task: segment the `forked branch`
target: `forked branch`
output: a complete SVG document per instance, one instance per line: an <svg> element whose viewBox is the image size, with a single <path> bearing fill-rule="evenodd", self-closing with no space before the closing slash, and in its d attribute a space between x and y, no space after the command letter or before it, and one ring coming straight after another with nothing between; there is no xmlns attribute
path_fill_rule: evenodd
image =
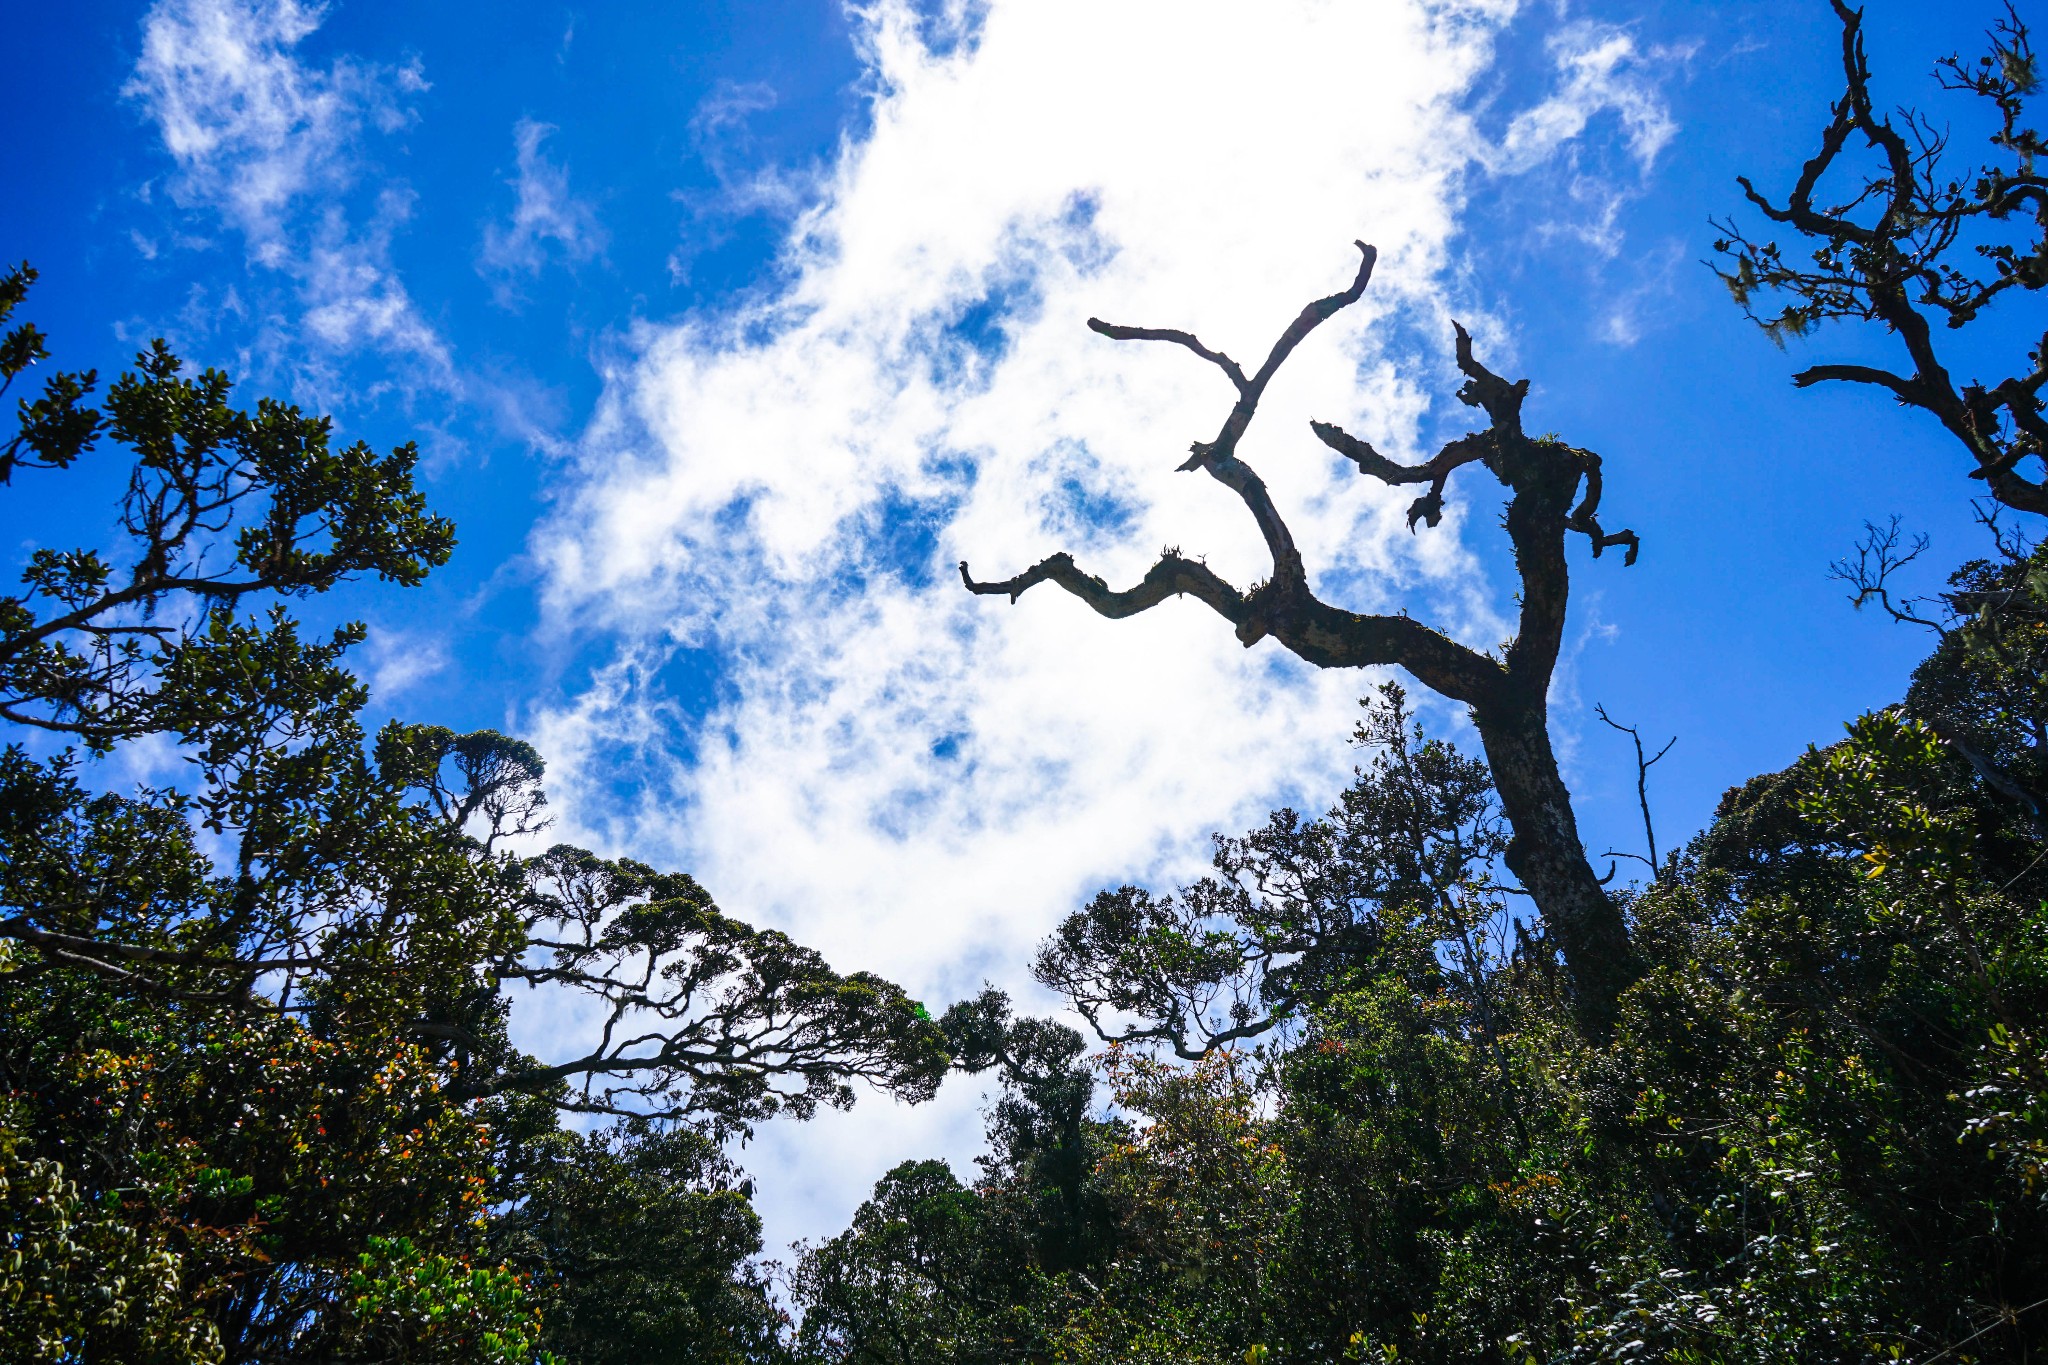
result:
<svg viewBox="0 0 2048 1365"><path fill-rule="evenodd" d="M1974 64L1952 55L1936 65L1943 89L1979 97L1996 109L1989 156L1973 169L1943 163L1950 150L1946 133L1920 114L1880 115L1873 99L1860 10L1832 0L1840 24L1843 94L1833 105L1817 149L1782 200L1774 200L1745 178L1737 179L1749 204L1767 219L1806 238L1803 248L1750 238L1735 222L1724 222L1715 249L1729 260L1718 271L1739 306L1780 346L1833 319L1879 324L1903 346L1906 361L1894 369L1852 362L1808 366L1793 379L1802 388L1830 381L1873 386L1934 417L1971 458L1970 476L1984 481L1994 499L2017 510L2048 515L2048 481L2026 463L2048 457L2048 424L2041 417L2039 395L2048 378L2048 337L2027 355L2025 370L1991 384L1958 384L1943 363L1936 336L1969 323L2005 293L2048 286L2048 178L2040 167L2048 144L2021 120L2040 85L2026 25L2012 9L1990 34L1990 51ZM1851 149L1859 146L1871 154L1859 165ZM1779 296L1767 311L1759 303L1766 294Z"/></svg>
<svg viewBox="0 0 2048 1365"><path fill-rule="evenodd" d="M1403 465L1382 455L1370 444L1329 423L1312 421L1312 431L1327 445L1358 466L1360 472L1391 486L1427 482L1431 487L1408 508L1407 523L1412 533L1419 521L1433 528L1441 522L1447 480L1458 469L1475 462L1484 464L1509 487L1518 487L1519 472L1511 467L1529 446L1541 447L1554 458L1559 454L1584 482L1585 494L1566 520L1566 528L1588 536L1596 559L1609 545L1626 545L1625 564L1634 564L1640 541L1633 531L1605 532L1597 518L1602 489L1602 463L1599 455L1546 437L1532 443L1521 430L1521 409L1530 385L1526 379L1510 383L1476 360L1468 331L1454 321L1457 363L1467 379L1457 393L1462 402L1485 411L1492 422L1487 432L1469 434L1447 443L1434 458L1420 465Z"/></svg>
<svg viewBox="0 0 2048 1365"><path fill-rule="evenodd" d="M1530 383L1497 376L1476 359L1468 332L1455 328L1462 401L1487 413L1488 429L1455 439L1424 465L1402 465L1329 423L1311 423L1317 437L1366 473L1390 485L1425 483L1429 489L1409 510L1409 524L1440 521L1446 482L1459 467L1482 463L1510 493L1506 522L1522 583L1519 635L1500 655L1478 652L1405 615L1359 615L1317 598L1291 533L1263 481L1237 453L1264 391L1281 364L1317 326L1362 296L1377 256L1360 242L1361 263L1350 287L1304 307L1253 375L1188 331L1111 325L1091 318L1089 327L1110 339L1167 341L1185 348L1224 372L1239 395L1213 441L1195 442L1182 470L1202 469L1237 494L1260 529L1273 563L1268 580L1243 592L1200 563L1169 549L1131 589L1115 590L1061 552L1006 580L982 582L961 562L962 582L971 593L1017 598L1039 582L1055 583L1105 617L1125 618L1179 595L1193 596L1232 624L1237 639L1248 647L1269 636L1318 667L1400 666L1437 693L1471 706L1514 835L1504 861L1536 899L1567 962L1589 1031L1603 1037L1635 969L1624 924L1589 867L1547 734L1547 692L1562 635L1569 586L1564 540L1570 531L1588 536L1595 554L1620 543L1632 564L1639 545L1633 531L1606 532L1597 520L1602 488L1600 457L1552 438L1530 439L1522 429L1522 409Z"/></svg>
<svg viewBox="0 0 2048 1365"><path fill-rule="evenodd" d="M1873 601L1896 622L1924 627L1944 635L1947 629L1941 623L1921 615L1917 609L1924 604L1916 598L1894 598L1891 582L1894 575L1921 557L1930 546L1925 534L1916 534L1908 545L1900 529L1900 518L1894 514L1885 528L1866 521L1864 537L1857 543L1855 560L1841 559L1830 565L1829 577L1852 588L1851 605L1859 610Z"/></svg>
<svg viewBox="0 0 2048 1365"><path fill-rule="evenodd" d="M1650 806L1647 796L1647 778L1649 769L1667 755L1676 742L1675 735L1653 755L1646 757L1646 750L1639 727L1621 724L1613 719L1604 709L1604 705L1596 705L1595 710L1599 718L1610 727L1629 736L1634 744L1639 802L1644 825L1648 854L1646 861L1654 878L1659 864ZM1610 856L1636 857L1636 855L1610 851Z"/></svg>
<svg viewBox="0 0 2048 1365"><path fill-rule="evenodd" d="M1446 444L1435 457L1421 465L1403 465L1380 454L1372 445L1327 422L1311 421L1311 429L1325 444L1356 464L1362 474L1379 479L1390 486L1428 482L1431 488L1410 506L1406 521L1412 533L1420 520L1433 528L1441 522L1445 486L1451 474L1464 465L1485 459L1489 451L1483 439L1471 435Z"/></svg>

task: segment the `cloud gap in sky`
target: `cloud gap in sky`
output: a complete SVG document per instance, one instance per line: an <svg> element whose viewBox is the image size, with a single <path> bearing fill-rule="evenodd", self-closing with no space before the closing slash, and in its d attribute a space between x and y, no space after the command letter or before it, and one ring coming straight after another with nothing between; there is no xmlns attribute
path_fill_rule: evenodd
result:
<svg viewBox="0 0 2048 1365"><path fill-rule="evenodd" d="M1032 999L1023 971L1032 944L1100 884L1185 874L1206 857L1209 829L1242 827L1279 801L1320 809L1357 758L1344 742L1369 677L1311 670L1270 644L1246 652L1223 623L1189 601L1110 623L1049 588L1011 604L962 592L953 562L997 578L1064 548L1116 586L1136 580L1166 544L1200 556L1242 589L1268 572L1248 513L1212 479L1172 473L1190 441L1212 437L1234 396L1220 374L1176 347L1112 343L1086 330L1086 318L1185 328L1251 366L1303 304L1349 283L1360 236L1382 251L1371 290L1301 347L1272 386L1242 451L1273 488L1324 594L1360 610L1410 609L1462 639L1490 647L1509 631L1453 512L1434 532L1408 534L1403 496L1360 478L1308 434L1309 417L1335 421L1401 458L1426 458L1450 394L1448 292L1496 356L1512 352L1460 276L1455 247L1471 173L1566 169L1581 142L1615 128L1632 175L1672 136L1651 68L1615 30L1567 29L1553 44L1557 88L1490 142L1467 107L1513 4L1120 4L1015 0L931 12L880 2L854 14L871 105L788 232L777 287L674 322L642 322L610 364L572 490L531 542L555 631L611 638L617 656L591 687L527 717L583 838L690 867L734 914L789 930L843 967L884 971L939 1007L991 977ZM970 1104L955 1096L913 1121L873 1101L854 1115L764 1131L752 1160L777 1166L831 1149L838 1178L826 1193L768 1190L771 1238L836 1226L904 1141L904 1122L956 1157L979 1139ZM682 723L660 687L664 656L685 646L720 658L722 703Z"/></svg>

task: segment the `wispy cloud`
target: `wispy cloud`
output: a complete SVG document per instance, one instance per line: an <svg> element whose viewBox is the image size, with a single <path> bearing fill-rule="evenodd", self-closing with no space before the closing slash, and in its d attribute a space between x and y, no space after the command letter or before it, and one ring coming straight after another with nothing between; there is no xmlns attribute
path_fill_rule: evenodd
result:
<svg viewBox="0 0 2048 1365"><path fill-rule="evenodd" d="M178 169L170 187L173 200L188 211L217 217L241 235L252 264L288 279L299 297L303 337L330 350L366 345L425 364L430 382L453 384L447 346L420 313L390 261L389 239L409 203L402 190L388 187L375 195L365 222L350 219L347 194L364 176L361 142L366 128L393 133L412 120L405 98L426 89L417 64L369 65L343 55L324 66L302 60L298 49L319 27L325 7L288 0L158 0L144 18L142 54L123 92L144 107Z"/></svg>
<svg viewBox="0 0 2048 1365"><path fill-rule="evenodd" d="M516 197L510 221L487 223L478 262L479 273L497 279L496 297L501 306L511 306L519 300L510 276L538 276L552 255L573 263L592 259L604 250L608 237L592 206L570 194L567 168L547 159L541 145L556 128L524 117L514 127L516 175L510 183Z"/></svg>
<svg viewBox="0 0 2048 1365"><path fill-rule="evenodd" d="M338 206L331 206L322 214L293 273L301 280L307 307L303 317L305 332L337 351L369 347L428 360L441 373L452 372L452 360L445 342L420 314L389 262L391 234L410 216L411 195L392 188L378 195L376 211L367 225L353 225Z"/></svg>
<svg viewBox="0 0 2048 1365"><path fill-rule="evenodd" d="M1323 592L1362 610L1408 608L1481 645L1506 633L1455 524L1409 536L1400 497L1331 458L1306 430L1309 416L1332 420L1414 459L1451 389L1444 296L1469 168L1498 159L1463 107L1511 5L1407 1L1370 7L1023 0L988 5L971 42L935 43L912 5L887 0L860 12L873 131L847 143L787 235L779 294L634 333L582 445L580 483L534 541L551 618L564 634L610 633L618 658L584 694L531 720L588 838L686 862L739 914L788 928L842 964L889 971L938 1005L990 976L1016 987L1030 944L1100 883L1182 870L1205 853L1204 832L1254 818L1275 800L1325 801L1354 757L1342 742L1367 678L1308 669L1269 643L1247 652L1199 605L1182 601L1114 623L1047 589L1013 606L961 592L955 560L997 577L1065 547L1114 584L1134 582L1165 543L1199 554L1242 587L1266 574L1259 539L1241 505L1209 479L1172 474L1189 441L1211 436L1233 397L1216 373L1177 348L1113 344L1085 330L1086 317L1196 329L1209 344L1254 361L1301 306L1349 281L1360 236L1383 253L1368 299L1318 332L1281 372L1243 449L1285 508ZM777 1129L776 1151L832 1149L839 1184L796 1225L830 1226L898 1148L887 1111L835 1121L829 1139ZM716 660L726 702L688 722L663 681L686 658ZM1526 166L1585 133L1591 116L1533 118L1514 146ZM1619 58L1577 95L1577 110L1627 85ZM972 1116L950 1108L946 1142L967 1142ZM645 787L621 799L613 773L648 774ZM1656 142L1623 118L1632 156Z"/></svg>
<svg viewBox="0 0 2048 1365"><path fill-rule="evenodd" d="M1499 150L1501 162L1510 169L1527 168L1553 155L1566 143L1580 136L1594 117L1612 111L1624 127L1628 149L1641 166L1648 168L1678 130L1661 92L1661 68L1690 55L1691 51L1658 47L1643 51L1627 29L1580 19L1551 36L1546 43L1560 81L1555 93L1512 118Z"/></svg>
<svg viewBox="0 0 2048 1365"><path fill-rule="evenodd" d="M1668 239L1633 254L1628 274L1603 300L1596 335L1609 344L1624 347L1633 346L1643 337L1657 314L1665 310L1678 291L1679 275L1693 261L1688 242Z"/></svg>
<svg viewBox="0 0 2048 1365"><path fill-rule="evenodd" d="M756 145L749 126L752 116L774 109L779 101L774 88L763 82L719 81L699 105L688 126L693 147L720 187L720 209L725 212L790 214L802 208L817 186L814 175L799 169L755 162Z"/></svg>
<svg viewBox="0 0 2048 1365"><path fill-rule="evenodd" d="M1536 224L1540 234L1577 240L1603 257L1617 256L1624 243L1618 226L1624 204L1641 192L1643 181L1678 130L1663 93L1664 84L1694 53L1692 46L1641 46L1627 28L1581 19L1569 23L1545 40L1557 85L1547 97L1511 117L1499 142L1483 152L1483 160L1497 173L1516 175L1560 161L1570 170L1564 181L1563 211ZM1600 144L1601 155L1588 157L1585 141L1589 126L1603 115L1612 115L1622 134L1618 149Z"/></svg>
<svg viewBox="0 0 2048 1365"><path fill-rule="evenodd" d="M364 662L368 670L368 682L373 696L380 705L387 705L417 685L443 672L449 667L450 657L445 638L431 632L401 630L381 627L371 631L364 650Z"/></svg>
<svg viewBox="0 0 2048 1365"><path fill-rule="evenodd" d="M687 128L695 156L711 177L713 188L678 191L675 197L686 209L683 239L668 260L670 275L675 283L686 281L693 256L728 239L739 221L759 215L782 221L792 220L826 191L830 171L818 163L786 164L763 159L751 122L755 116L775 109L779 100L774 88L764 82L720 79L698 105Z"/></svg>

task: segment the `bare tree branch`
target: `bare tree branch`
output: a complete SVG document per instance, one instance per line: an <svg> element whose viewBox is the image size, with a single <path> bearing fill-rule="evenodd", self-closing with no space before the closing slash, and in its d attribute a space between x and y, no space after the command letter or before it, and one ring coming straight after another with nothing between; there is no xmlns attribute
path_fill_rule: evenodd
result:
<svg viewBox="0 0 2048 1365"><path fill-rule="evenodd" d="M1407 524L1412 533L1420 520L1433 528L1441 522L1444 487L1451 474L1468 463L1485 460L1490 448L1481 438L1470 436L1446 444L1435 457L1421 465L1402 465L1379 454L1370 444L1329 423L1313 421L1310 427L1324 443L1358 465L1360 472L1392 486L1422 482L1431 484L1429 491L1411 505L1407 513Z"/></svg>
<svg viewBox="0 0 2048 1365"><path fill-rule="evenodd" d="M1930 546L1925 534L1915 535L1910 548L1901 552L1900 517L1893 515L1884 529L1866 521L1864 537L1857 543L1855 560L1839 559L1830 566L1829 577L1848 585L1853 591L1850 601L1857 610L1874 601L1898 623L1917 625L1946 635L1945 625L1915 613L1922 599L1905 598L1894 601L1890 585L1892 576L1921 557Z"/></svg>
<svg viewBox="0 0 2048 1365"><path fill-rule="evenodd" d="M1647 862L1654 878L1660 865L1658 857L1650 806L1647 797L1647 777L1649 769L1666 756L1675 743L1677 736L1672 737L1654 756L1645 757L1646 750L1638 727L1622 724L1612 719L1602 705L1596 704L1595 710L1600 719L1610 727L1631 737L1635 751L1638 793L1648 849ZM1636 856L1622 854L1614 856Z"/></svg>
<svg viewBox="0 0 2048 1365"><path fill-rule="evenodd" d="M1605 532L1598 519L1603 473L1600 456L1553 439L1530 439L1521 425L1528 380L1508 381L1478 362L1466 329L1455 327L1460 401L1487 412L1489 429L1453 440L1423 466L1400 465L1330 423L1311 423L1316 436L1367 474L1391 485L1427 482L1430 490L1410 508L1409 525L1439 523L1446 480L1460 467L1481 463L1511 492L1506 520L1522 582L1520 631L1499 657L1473 650L1405 615L1360 615L1324 602L1313 593L1299 550L1266 485L1236 452L1276 369L1315 327L1363 295L1377 255L1361 242L1362 263L1350 288L1309 304L1284 332L1256 374L1246 379L1234 363L1185 332L1112 326L1091 319L1092 329L1113 339L1164 340L1183 346L1230 374L1240 393L1213 442L1196 442L1182 470L1202 469L1238 494L1258 526L1273 563L1269 580L1242 592L1199 563L1169 549L1134 587L1116 591L1059 552L1009 580L978 582L962 561L962 581L969 592L1018 598L1037 583L1054 582L1105 617L1124 618L1178 595L1193 596L1232 624L1237 639L1248 647L1269 636L1317 667L1401 666L1434 691L1472 706L1515 838L1505 856L1510 868L1536 898L1572 971L1584 1017L1594 1033L1605 1033L1617 997L1636 971L1621 917L1589 867L1547 733L1547 689L1561 643L1569 589L1564 543L1567 533L1585 534L1596 554L1619 543L1632 564L1640 546L1633 531Z"/></svg>
<svg viewBox="0 0 2048 1365"><path fill-rule="evenodd" d="M1782 202L1775 202L1744 179L1738 180L1750 205L1808 239L1809 261L1790 258L1775 241L1754 241L1732 222L1718 224L1724 237L1714 246L1731 264L1717 269L1739 306L1780 345L1828 320L1875 321L1900 340L1912 365L1910 375L1863 364L1822 364L1803 369L1793 381L1801 388L1832 381L1878 386L1936 418L1971 457L1971 476L1985 481L1995 499L2014 509L2048 515L2048 477L2021 473L2024 463L2048 456L2048 425L2040 417L2038 395L2048 376L2048 337L2027 356L2028 371L1988 385L1957 385L1937 354L1934 321L1959 329L2014 287L2034 292L2048 283L2048 182L2040 158L2048 145L2021 121L2038 86L2027 27L2013 10L1991 31L1989 55L1974 65L1952 55L1936 65L1942 87L1988 100L1998 111L1991 158L1969 172L1947 166L1947 134L1924 116L1905 110L1900 124L1875 112L1859 9L1831 0L1841 27L1842 96L1834 103L1819 146ZM1858 140L1874 154L1876 165L1856 165L1848 150ZM1757 311L1761 293L1786 300L1768 315Z"/></svg>
<svg viewBox="0 0 2048 1365"><path fill-rule="evenodd" d="M1210 350L1191 334L1173 329L1158 329L1114 325L1092 317L1087 320L1088 328L1113 340L1157 340L1182 345L1222 369L1241 394L1247 390L1249 381L1240 366L1227 355Z"/></svg>
<svg viewBox="0 0 2048 1365"><path fill-rule="evenodd" d="M1056 553L1013 578L997 582L979 582L973 579L965 560L958 565L965 587L977 595L1007 595L1013 603L1029 588L1041 582L1054 582L1085 602L1100 615L1116 620L1142 612L1171 596L1192 595L1236 626L1248 619L1248 605L1243 594L1202 563L1188 560L1168 549L1135 588L1121 591L1111 590L1103 580L1080 570L1067 552Z"/></svg>

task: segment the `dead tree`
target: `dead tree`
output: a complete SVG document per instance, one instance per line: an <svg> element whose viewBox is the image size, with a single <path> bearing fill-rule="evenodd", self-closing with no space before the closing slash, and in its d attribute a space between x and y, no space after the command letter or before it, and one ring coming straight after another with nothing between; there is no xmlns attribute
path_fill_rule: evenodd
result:
<svg viewBox="0 0 2048 1365"><path fill-rule="evenodd" d="M1018 596L1040 582L1054 582L1107 618L1126 618L1178 595L1193 596L1228 621L1246 648L1268 637L1321 668L1402 667L1431 690L1470 707L1513 836L1503 860L1535 902L1564 958L1580 1017L1596 1037L1609 1030L1618 998L1637 972L1622 915L1587 860L1547 731L1547 695L1563 635L1569 584L1565 539L1569 531L1587 536L1595 556L1618 544L1632 564L1639 545L1632 531L1608 533L1598 523L1602 465L1598 454L1523 432L1521 413L1529 381L1508 382L1476 361L1466 330L1454 323L1462 402L1486 412L1490 425L1449 443L1423 465L1401 465L1330 423L1311 423L1316 436L1367 475L1390 485L1427 485L1408 511L1409 526L1439 524L1447 479L1462 466L1480 463L1510 491L1505 520L1522 585L1518 634L1496 654L1476 651L1406 615L1361 615L1324 602L1311 589L1299 549L1264 483L1237 452L1268 383L1287 357L1315 327L1362 296L1376 261L1376 249L1361 242L1362 262L1348 289L1310 304L1280 337L1255 375L1186 332L1088 322L1093 331L1116 340L1160 340L1182 345L1226 374L1239 395L1214 441L1194 443L1181 471L1203 470L1237 494L1251 513L1271 555L1268 580L1243 592L1197 560L1169 549L1134 588L1113 590L1062 551L1001 582L978 582L963 561L960 574L971 593Z"/></svg>
<svg viewBox="0 0 2048 1365"><path fill-rule="evenodd" d="M1844 88L1815 152L1781 201L1738 179L1750 204L1773 224L1804 237L1805 260L1726 221L1715 247L1729 262L1718 270L1739 306L1779 344L1834 319L1879 323L1900 340L1907 364L1895 369L1846 362L1814 365L1793 376L1798 387L1841 381L1884 389L1901 404L1931 414L1970 457L1971 473L2001 505L2048 515L2048 480L2033 472L2048 455L2048 418L2041 399L2048 382L2048 333L2028 353L2024 368L1996 381L1959 384L1942 361L1937 331L1962 328L2013 289L2035 292L2048 284L2048 176L2039 163L2048 146L2023 120L2041 82L2026 26L2011 8L1990 35L1990 50L1972 64L1952 55L1936 65L1944 89L1975 95L1995 108L1991 158L1969 171L1947 165L1948 133L1917 112L1881 115L1872 102L1860 11L1832 0L1840 24ZM1868 166L1845 164L1858 141L1875 156ZM1759 307L1763 297L1782 297L1770 312Z"/></svg>

